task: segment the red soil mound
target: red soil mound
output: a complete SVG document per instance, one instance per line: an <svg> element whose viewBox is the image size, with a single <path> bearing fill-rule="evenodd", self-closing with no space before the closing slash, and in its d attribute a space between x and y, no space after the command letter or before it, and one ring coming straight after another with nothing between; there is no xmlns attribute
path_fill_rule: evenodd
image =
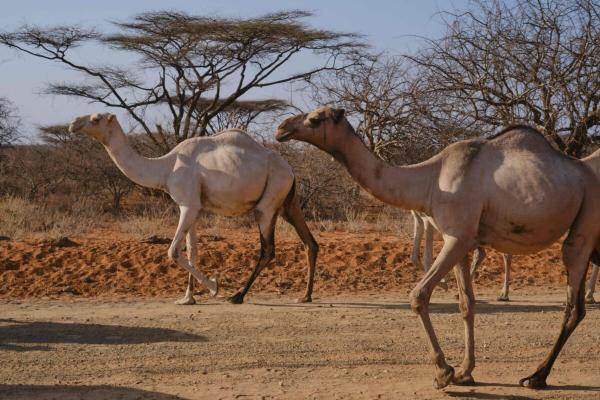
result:
<svg viewBox="0 0 600 400"><path fill-rule="evenodd" d="M167 258L168 244L146 244L111 231L70 238L78 245L63 247L58 243L39 241L0 241L0 298L53 297L61 295L90 296L161 296L178 297L184 292L187 273ZM353 233L341 232L325 232L315 235L321 247L316 274L315 296L361 291L377 291L395 289L408 290L420 279L423 273L410 263L410 241L380 232ZM221 237L201 235L199 241L199 268L210 276L217 276L224 292L232 292L240 288L251 272L258 255L258 236L254 231L238 230L224 230ZM259 276L251 292L300 293L305 287L306 263L302 244L295 238L284 238L277 241L276 261ZM560 287L566 280L560 256L560 246L556 244L536 255L514 257L512 283L514 288L526 286L549 286ZM498 253L490 250L480 270L477 286L499 287L503 276L502 259ZM449 282L452 287L454 279L450 277ZM436 243L437 251L441 243ZM198 290L207 293L202 287Z"/></svg>

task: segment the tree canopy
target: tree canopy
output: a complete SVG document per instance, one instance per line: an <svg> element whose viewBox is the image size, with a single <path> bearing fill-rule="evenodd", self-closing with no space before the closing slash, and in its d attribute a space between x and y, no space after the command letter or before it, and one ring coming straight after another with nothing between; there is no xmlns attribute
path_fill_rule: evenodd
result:
<svg viewBox="0 0 600 400"><path fill-rule="evenodd" d="M211 122L217 115L230 108L252 89L267 87L300 80L307 80L321 72L346 68L357 60L356 54L361 52L366 46L356 34L315 29L303 23L303 19L313 14L305 11L289 10L247 19L198 16L181 12L165 11L142 13L122 22L113 22L116 32L108 34L77 26L62 26L47 28L24 26L12 32L0 32L0 43L31 55L60 63L83 74L87 79L81 82L52 83L47 87L46 93L78 97L110 107L122 108L139 124L155 145L165 150L172 147L167 135L173 135L177 143L190 137L209 134ZM133 65L90 65L78 62L72 53L74 48L93 41L112 49L126 52L136 56ZM281 68L302 53L317 54L308 67L285 73ZM160 112L169 122L169 129L152 129L144 117L150 111ZM241 103L238 109L246 107Z"/></svg>

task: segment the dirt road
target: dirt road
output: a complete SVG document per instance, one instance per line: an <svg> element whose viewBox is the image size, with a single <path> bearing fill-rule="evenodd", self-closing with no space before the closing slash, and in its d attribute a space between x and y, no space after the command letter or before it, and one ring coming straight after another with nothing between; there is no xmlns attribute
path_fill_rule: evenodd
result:
<svg viewBox="0 0 600 400"><path fill-rule="evenodd" d="M406 301L406 293L381 293L348 297L318 298L313 305L292 305L290 296L250 296L248 304L236 306L205 298L196 306L174 306L170 300L35 300L4 302L0 307L0 399L278 399L282 398L351 399L434 399L457 398L488 399L529 399L600 398L600 306L590 306L587 316L563 351L548 382L551 386L548 390L534 391L517 387L518 379L531 372L547 353L557 334L562 317L563 290L545 294L538 288L535 294L521 292L513 295L514 301L508 304L494 302L496 290L478 294L476 332L478 364L474 374L479 385L472 387L451 386L440 392L432 388L433 370L428 361L424 333ZM433 318L447 356L454 366L462 359L463 329L452 294L434 292Z"/></svg>

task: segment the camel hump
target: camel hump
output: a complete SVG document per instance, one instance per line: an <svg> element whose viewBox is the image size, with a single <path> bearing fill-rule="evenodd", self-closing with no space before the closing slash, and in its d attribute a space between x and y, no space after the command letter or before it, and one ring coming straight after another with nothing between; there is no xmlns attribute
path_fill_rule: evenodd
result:
<svg viewBox="0 0 600 400"><path fill-rule="evenodd" d="M538 135L545 140L545 139L541 131L534 127L530 125L522 124L514 124L506 127L499 132L487 138L489 140L493 140L501 137L505 135L513 133L526 134L531 134Z"/></svg>

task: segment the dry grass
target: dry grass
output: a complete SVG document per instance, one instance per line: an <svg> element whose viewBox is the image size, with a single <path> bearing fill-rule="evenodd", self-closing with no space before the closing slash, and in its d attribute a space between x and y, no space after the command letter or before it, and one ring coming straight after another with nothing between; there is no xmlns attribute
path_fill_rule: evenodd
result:
<svg viewBox="0 0 600 400"><path fill-rule="evenodd" d="M150 238L151 236L170 237L174 230L174 225L177 220L170 209L148 208L139 215L132 214L125 216L123 220L119 221L119 230L124 233L128 234L132 237L139 240Z"/></svg>
<svg viewBox="0 0 600 400"><path fill-rule="evenodd" d="M68 211L58 211L44 205L30 202L18 197L0 198L0 236L7 236L13 239L20 239L40 237L49 239L80 234L105 225L108 221L116 226L119 231L129 235L133 238L141 240L154 236L170 238L175 231L178 219L178 210L171 204L148 205L136 213L125 214L115 219L97 212L95 207L86 207L75 201ZM342 210L346 220L340 221L325 219L307 221L312 232L363 232L367 230L393 233L406 237L412 233L412 221L409 214L393 209L384 209L374 215L348 207ZM198 220L197 227L204 234L223 236L223 230L256 229L256 224L252 214L236 217L228 217L203 213ZM281 218L278 218L276 228L276 237L286 239L292 239L296 237L295 229Z"/></svg>
<svg viewBox="0 0 600 400"><path fill-rule="evenodd" d="M99 226L102 220L101 216L92 210L79 207L80 202L75 202L67 213L49 209L43 205L29 202L24 199L16 197L5 197L0 199L0 235L15 239L35 238L36 237L53 239L71 236L87 232Z"/></svg>

